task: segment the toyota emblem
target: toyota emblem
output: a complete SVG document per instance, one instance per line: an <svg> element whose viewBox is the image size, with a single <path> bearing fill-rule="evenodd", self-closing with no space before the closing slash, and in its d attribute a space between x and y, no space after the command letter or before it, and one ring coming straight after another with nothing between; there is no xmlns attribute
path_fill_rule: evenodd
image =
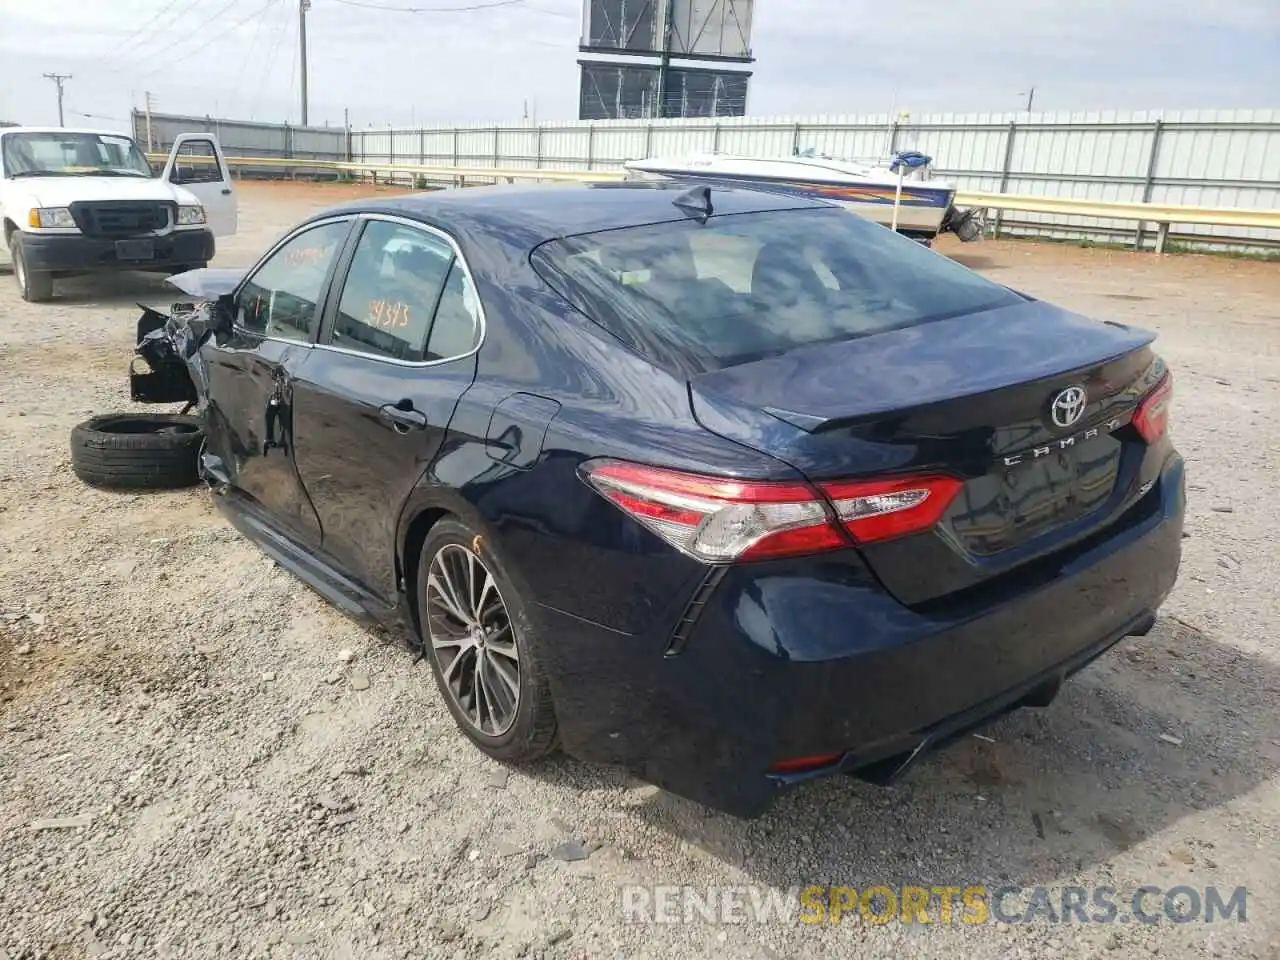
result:
<svg viewBox="0 0 1280 960"><path fill-rule="evenodd" d="M1073 385L1062 390L1052 400L1050 406L1051 417L1055 425L1061 428L1067 428L1079 421L1084 414L1087 402L1087 394L1083 386Z"/></svg>

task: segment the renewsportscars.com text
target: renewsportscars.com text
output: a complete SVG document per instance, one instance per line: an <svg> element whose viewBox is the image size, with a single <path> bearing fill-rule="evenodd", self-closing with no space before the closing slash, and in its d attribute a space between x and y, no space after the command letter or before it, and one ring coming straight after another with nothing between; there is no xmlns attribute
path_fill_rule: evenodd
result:
<svg viewBox="0 0 1280 960"><path fill-rule="evenodd" d="M812 885L785 890L753 886L698 887L671 885L645 886L631 885L620 888L620 911L625 922L674 924L703 923L800 923L814 925L848 922L931 924L1041 923L1128 924L1247 922L1247 888L1233 888L1143 885L1129 891L1106 886L992 886L981 884L962 886L932 884L893 886Z"/></svg>

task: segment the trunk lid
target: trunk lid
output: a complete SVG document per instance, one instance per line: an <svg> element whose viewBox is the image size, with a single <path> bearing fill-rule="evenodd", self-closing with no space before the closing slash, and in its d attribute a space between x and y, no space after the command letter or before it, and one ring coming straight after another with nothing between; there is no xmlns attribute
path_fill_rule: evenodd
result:
<svg viewBox="0 0 1280 960"><path fill-rule="evenodd" d="M814 481L922 471L948 472L965 482L936 528L861 548L866 561L888 589L906 604L920 604L975 587L1111 524L1138 496L1146 446L1129 423L1137 404L1163 374L1163 366L1149 349L1154 334L1119 324L1097 322L1036 300L837 343L802 348L778 356L698 375L689 382L694 413L707 429L786 461Z"/></svg>

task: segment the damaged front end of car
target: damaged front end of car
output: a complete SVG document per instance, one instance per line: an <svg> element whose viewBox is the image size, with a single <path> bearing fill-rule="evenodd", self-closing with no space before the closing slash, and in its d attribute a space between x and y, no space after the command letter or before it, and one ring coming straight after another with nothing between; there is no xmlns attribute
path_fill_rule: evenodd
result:
<svg viewBox="0 0 1280 960"><path fill-rule="evenodd" d="M133 402L155 404L183 403L182 414L194 411L204 419L209 415L208 362L201 348L211 339L228 334L231 329L231 294L242 274L238 271L213 270L205 268L168 277L166 281L194 299L173 302L168 314L140 303L143 312L137 321L135 355L129 364L130 396ZM217 460L206 448L201 450L201 474L212 487L218 487L225 474Z"/></svg>
<svg viewBox="0 0 1280 960"><path fill-rule="evenodd" d="M187 322L199 312L210 310L210 304L175 303L169 315L141 304L143 312L138 321L135 357L131 360L129 372L131 400L141 403L184 403L183 413L189 412L192 407L202 408L205 397L202 362L199 355L200 337Z"/></svg>

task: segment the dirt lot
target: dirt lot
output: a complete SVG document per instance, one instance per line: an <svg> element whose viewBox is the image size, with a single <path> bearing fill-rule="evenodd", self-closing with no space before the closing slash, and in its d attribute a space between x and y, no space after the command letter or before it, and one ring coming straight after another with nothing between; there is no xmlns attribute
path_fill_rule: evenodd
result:
<svg viewBox="0 0 1280 960"><path fill-rule="evenodd" d="M104 494L79 485L68 466L68 430L87 415L125 408L136 300L165 302L160 283L142 278L75 283L52 304L23 305L9 276L0 282L0 957L615 957L1181 957L1280 958L1280 665L1276 475L1280 467L1280 264L992 242L943 248L995 279L1088 313L1154 327L1176 372L1174 436L1189 460L1190 498L1182 579L1152 635L1125 643L1074 681L1050 709L1020 713L924 763L908 781L887 791L848 781L824 783L788 796L766 817L750 824L711 814L607 770L562 759L507 774L458 735L426 672L406 651L346 620L230 530L200 490L144 495ZM1112 886L1123 909L1138 886L1248 889L1247 922L875 924L849 912L840 923L765 922L629 924L622 915L623 884L786 888L811 884ZM242 234L220 247L219 265L243 265L293 219L354 189L249 185L242 194ZM88 825L38 830L39 819L71 817ZM587 858L565 861L565 840L581 841Z"/></svg>

